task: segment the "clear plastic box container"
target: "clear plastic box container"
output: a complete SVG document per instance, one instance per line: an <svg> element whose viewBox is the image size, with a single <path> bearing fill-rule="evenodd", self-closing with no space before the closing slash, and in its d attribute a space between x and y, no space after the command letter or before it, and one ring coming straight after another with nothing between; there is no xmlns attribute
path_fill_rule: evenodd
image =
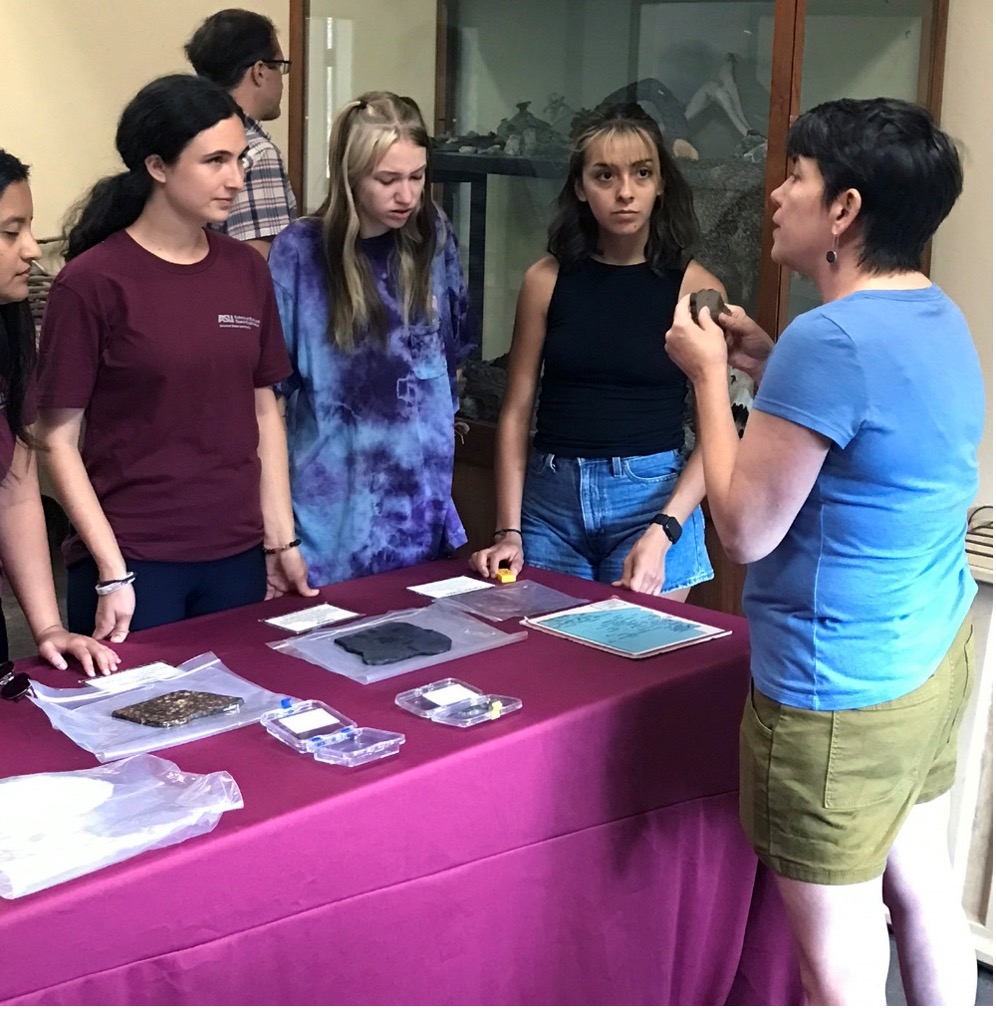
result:
<svg viewBox="0 0 996 1011"><path fill-rule="evenodd" d="M397 705L414 715L424 718L431 718L434 712L456 705L465 704L470 701L477 701L485 698L485 693L463 681L452 678L445 678L398 694L394 700Z"/></svg>
<svg viewBox="0 0 996 1011"><path fill-rule="evenodd" d="M406 739L404 734L373 728L353 726L332 737L323 738L313 752L313 756L317 761L352 768L397 754Z"/></svg>
<svg viewBox="0 0 996 1011"><path fill-rule="evenodd" d="M521 708L523 702L517 698L486 693L458 679L446 678L397 694L395 701L398 706L417 716L450 726L467 727L490 721Z"/></svg>
<svg viewBox="0 0 996 1011"><path fill-rule="evenodd" d="M316 700L296 701L285 698L280 709L264 714L260 721L269 734L300 753L314 752L329 736L340 736L346 729L356 728L356 722L323 702Z"/></svg>

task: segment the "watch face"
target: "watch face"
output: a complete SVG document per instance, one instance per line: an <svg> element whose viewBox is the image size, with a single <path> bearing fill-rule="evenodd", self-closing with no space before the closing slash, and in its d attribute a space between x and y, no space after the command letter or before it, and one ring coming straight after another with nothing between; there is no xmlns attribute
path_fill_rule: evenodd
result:
<svg viewBox="0 0 996 1011"><path fill-rule="evenodd" d="M669 540L673 544L677 542L682 533L682 526L674 517L663 514L659 514L654 517L653 522L661 526Z"/></svg>

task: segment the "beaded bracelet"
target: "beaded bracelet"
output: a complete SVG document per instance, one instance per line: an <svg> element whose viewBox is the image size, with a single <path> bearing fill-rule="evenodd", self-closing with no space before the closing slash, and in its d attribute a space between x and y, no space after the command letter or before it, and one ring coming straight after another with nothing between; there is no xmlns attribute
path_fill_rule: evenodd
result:
<svg viewBox="0 0 996 1011"><path fill-rule="evenodd" d="M501 528L494 531L493 538L496 539L506 534L512 533L522 536L521 530L516 528Z"/></svg>
<svg viewBox="0 0 996 1011"><path fill-rule="evenodd" d="M264 555L274 555L298 547L302 543L301 538L296 538L284 546L270 548L264 547L263 550Z"/></svg>

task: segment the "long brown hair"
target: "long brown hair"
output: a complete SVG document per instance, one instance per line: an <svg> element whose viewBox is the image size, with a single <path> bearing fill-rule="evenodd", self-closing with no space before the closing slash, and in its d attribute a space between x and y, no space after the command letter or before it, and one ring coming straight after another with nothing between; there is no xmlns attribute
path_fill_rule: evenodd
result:
<svg viewBox="0 0 996 1011"><path fill-rule="evenodd" d="M436 215L428 192L430 141L420 110L413 100L388 92L369 92L348 103L339 111L331 130L329 146L330 192L314 216L321 219L329 305L329 340L347 353L368 335L381 342L386 340L388 323L386 309L376 287L370 265L362 250L356 196L360 181L374 171L393 143L404 139L427 150L426 188L417 211L394 233L399 297L406 323L419 315L432 316L431 266L436 249Z"/></svg>
<svg viewBox="0 0 996 1011"><path fill-rule="evenodd" d="M623 136L637 136L647 144L659 168L664 192L655 202L650 221L650 232L645 252L647 263L657 274L667 268L683 269L690 258L690 251L699 233L691 190L668 151L656 121L637 104L624 104L597 110L578 125L568 165L568 176L556 202L556 213L549 230L548 250L563 267L574 266L597 251L599 234L597 224L588 204L579 200L576 189L584 169L587 152L595 141Z"/></svg>

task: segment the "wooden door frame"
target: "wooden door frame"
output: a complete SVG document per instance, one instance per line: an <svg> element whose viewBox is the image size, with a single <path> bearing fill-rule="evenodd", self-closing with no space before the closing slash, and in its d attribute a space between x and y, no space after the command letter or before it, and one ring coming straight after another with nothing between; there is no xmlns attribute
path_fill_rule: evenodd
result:
<svg viewBox="0 0 996 1011"><path fill-rule="evenodd" d="M309 0L289 0L289 28L288 47L291 70L288 80L288 135L287 166L289 179L297 200L298 206L302 213L306 210L304 185L306 94L305 84L307 75L306 21L310 6Z"/></svg>
<svg viewBox="0 0 996 1011"><path fill-rule="evenodd" d="M787 313L789 271L772 263L773 230L770 194L786 177L788 162L786 141L788 129L799 113L801 87L806 0L775 0L774 33L772 44L772 68L768 128L768 149L765 171L764 207L762 216L761 258L757 322L768 333L777 335L784 324Z"/></svg>
<svg viewBox="0 0 996 1011"><path fill-rule="evenodd" d="M775 265L770 258L773 230L769 195L785 178L789 168L785 142L788 128L800 112L800 104L807 0L776 0L775 29L771 99L769 118L769 147L766 168L766 189L762 239L762 256L758 322L769 334L778 335L788 323L788 304L791 270ZM916 101L927 108L936 121L940 121L949 0L924 0L918 81ZM929 274L931 248L929 242L923 254L922 271Z"/></svg>

